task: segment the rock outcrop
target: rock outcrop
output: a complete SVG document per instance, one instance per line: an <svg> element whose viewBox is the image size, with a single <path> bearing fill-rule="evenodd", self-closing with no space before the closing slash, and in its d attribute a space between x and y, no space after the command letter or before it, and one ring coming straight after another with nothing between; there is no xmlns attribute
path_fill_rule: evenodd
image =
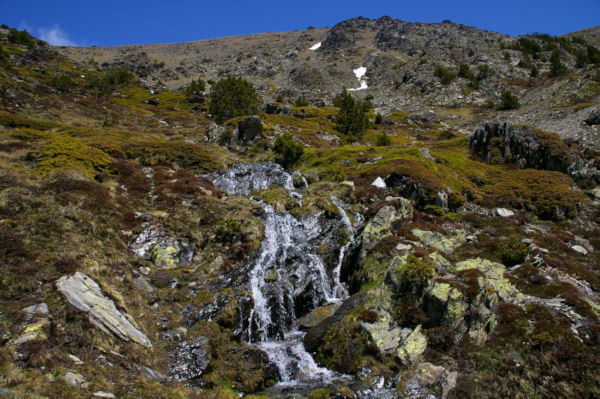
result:
<svg viewBox="0 0 600 399"><path fill-rule="evenodd" d="M128 315L124 314L117 309L113 301L107 298L103 293L100 287L96 282L86 275L80 272L77 272L70 276L63 276L56 283L57 290L64 295L68 302L79 310L88 314L90 322L108 334L113 334L120 339L137 343L144 346L151 347L151 341L138 328L134 326L130 320L134 320Z"/></svg>

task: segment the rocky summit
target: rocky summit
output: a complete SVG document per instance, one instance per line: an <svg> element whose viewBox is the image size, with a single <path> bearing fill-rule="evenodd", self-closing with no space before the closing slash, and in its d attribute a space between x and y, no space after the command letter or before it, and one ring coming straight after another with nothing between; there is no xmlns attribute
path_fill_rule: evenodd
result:
<svg viewBox="0 0 600 399"><path fill-rule="evenodd" d="M453 23L413 23L385 17L374 20L358 17L331 27L241 36L177 44L106 47L54 47L12 27L0 27L0 396L26 398L463 398L599 398L600 335L600 27L556 37L541 33L514 37Z"/></svg>

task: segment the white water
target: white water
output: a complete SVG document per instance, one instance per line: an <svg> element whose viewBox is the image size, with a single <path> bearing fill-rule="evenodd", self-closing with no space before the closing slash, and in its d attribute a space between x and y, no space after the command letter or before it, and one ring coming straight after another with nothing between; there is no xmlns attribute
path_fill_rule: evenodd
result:
<svg viewBox="0 0 600 399"><path fill-rule="evenodd" d="M282 384L287 385L319 381L328 381L335 376L331 371L317 366L310 354L306 352L302 341L304 334L296 329L296 307L300 306L302 314L332 302L338 302L348 296L348 291L340 279L341 269L344 258L354 239L355 230L340 200L331 198L339 212L339 220L326 223L335 223L337 229L344 227L347 232L347 241L340 249L336 266L330 272L317 252L316 238L321 238L322 223L316 214L299 220L287 212L275 212L271 205L259 201L263 210L264 238L257 257L250 266L249 285L253 300L253 307L246 321L242 321L243 338L266 351L269 358L279 369ZM259 188L266 188L276 184L290 191L290 195L301 202L302 195L293 190L292 176L273 164L240 165L227 172L213 176L213 183L233 194L247 194ZM357 213L357 222L363 221ZM269 273L270 279L264 280ZM276 270L276 279L272 276Z"/></svg>

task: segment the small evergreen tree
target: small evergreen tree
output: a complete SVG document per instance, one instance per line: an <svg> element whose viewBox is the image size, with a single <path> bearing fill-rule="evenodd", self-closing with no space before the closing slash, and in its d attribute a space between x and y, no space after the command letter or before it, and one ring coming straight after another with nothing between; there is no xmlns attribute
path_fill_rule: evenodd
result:
<svg viewBox="0 0 600 399"><path fill-rule="evenodd" d="M255 114L258 110L258 106L259 100L254 86L249 82L242 78L237 78L230 76L221 80L211 87L210 95L211 99L208 109L217 123L221 123L235 116L248 115Z"/></svg>
<svg viewBox="0 0 600 399"><path fill-rule="evenodd" d="M299 143L295 142L292 135L288 133L286 133L277 137L274 142L273 151L276 155L276 162L283 166L285 169L296 164L303 154L304 150L303 146Z"/></svg>
<svg viewBox="0 0 600 399"><path fill-rule="evenodd" d="M368 117L368 113L372 106L370 102L366 100L357 100L349 94L345 88L343 92L334 98L334 105L340 108L337 115L336 122L336 129L341 132L349 135L351 140L360 139L368 127L369 123Z"/></svg>
<svg viewBox="0 0 600 399"><path fill-rule="evenodd" d="M303 94L296 99L295 104L296 107L301 107L308 106L309 104L305 98Z"/></svg>
<svg viewBox="0 0 600 399"><path fill-rule="evenodd" d="M199 77L197 81L192 80L190 84L190 85L185 88L184 93L185 94L188 101L192 100L196 101L198 98L202 97L205 89L205 83Z"/></svg>
<svg viewBox="0 0 600 399"><path fill-rule="evenodd" d="M500 110L506 110L515 109L519 107L520 105L518 97L516 97L513 93L508 90L504 90L502 93L501 98Z"/></svg>
<svg viewBox="0 0 600 399"><path fill-rule="evenodd" d="M551 58L551 62L550 75L553 76L558 76L563 74L566 73L567 69L565 65L561 62L559 50L554 50L552 53Z"/></svg>
<svg viewBox="0 0 600 399"><path fill-rule="evenodd" d="M389 146L391 143L389 136L384 132L382 134L377 137L376 145L379 146Z"/></svg>

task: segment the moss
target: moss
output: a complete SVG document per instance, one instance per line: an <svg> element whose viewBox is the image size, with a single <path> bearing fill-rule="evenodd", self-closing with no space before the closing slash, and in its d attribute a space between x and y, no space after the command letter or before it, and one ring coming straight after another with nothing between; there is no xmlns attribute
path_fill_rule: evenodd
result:
<svg viewBox="0 0 600 399"><path fill-rule="evenodd" d="M308 394L308 398L311 399L326 399L330 397L330 393L329 389L325 388L319 388L321 389L316 389L312 391Z"/></svg>
<svg viewBox="0 0 600 399"><path fill-rule="evenodd" d="M13 114L8 113L0 110L0 124L7 127L18 128L28 128L36 130L44 131L61 126L59 123L51 121L45 121L37 119L29 118L21 115Z"/></svg>
<svg viewBox="0 0 600 399"><path fill-rule="evenodd" d="M538 216L548 219L560 219L561 213L568 217L573 217L577 215L576 203L583 203L587 201L585 195L577 188L571 178L559 172L546 171L531 169L523 170L513 170L501 175L496 183L484 186L481 188L485 196L485 202L492 206L509 206L517 208L531 209Z"/></svg>
<svg viewBox="0 0 600 399"><path fill-rule="evenodd" d="M38 151L31 152L28 156L36 160L36 169L45 176L54 170L75 169L82 171L87 177L91 178L100 173L108 173L108 167L112 162L110 156L102 151L84 144L78 140L67 136L61 135L51 139Z"/></svg>

